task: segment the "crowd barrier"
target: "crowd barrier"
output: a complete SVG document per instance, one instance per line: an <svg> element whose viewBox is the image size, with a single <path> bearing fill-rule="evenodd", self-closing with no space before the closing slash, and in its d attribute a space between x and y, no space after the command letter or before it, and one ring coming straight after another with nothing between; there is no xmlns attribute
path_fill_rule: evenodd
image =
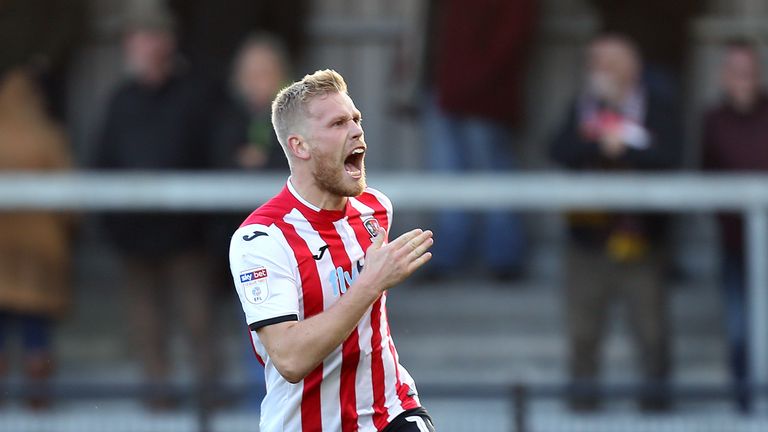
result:
<svg viewBox="0 0 768 432"><path fill-rule="evenodd" d="M369 173L369 183L387 194L398 210L472 209L477 210L502 209L555 212L578 209L604 209L632 211L697 212L737 211L744 216L747 259L751 381L764 402L766 393L759 390L768 380L768 176L756 175L666 174L594 174L572 175L545 172L495 175L429 175L413 173L375 173ZM0 211L48 210L74 212L105 212L168 211L213 212L251 209L273 196L285 183L285 176L248 174L229 172L177 172L165 173L143 172L79 172L63 174L14 173L0 174ZM520 409L532 397L562 396L565 389L535 389L521 385L511 389L511 399ZM707 392L692 393L724 397L728 389L711 389ZM515 416L518 428L524 428L524 420Z"/></svg>

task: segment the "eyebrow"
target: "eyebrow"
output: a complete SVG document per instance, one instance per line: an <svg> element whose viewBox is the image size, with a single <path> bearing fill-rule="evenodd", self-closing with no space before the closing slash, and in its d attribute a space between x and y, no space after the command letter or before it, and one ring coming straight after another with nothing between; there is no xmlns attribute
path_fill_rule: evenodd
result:
<svg viewBox="0 0 768 432"><path fill-rule="evenodd" d="M355 111L351 116L347 114L343 114L335 116L330 118L327 123L329 124L333 124L338 121L342 120L357 119L362 119L362 115L360 111Z"/></svg>
<svg viewBox="0 0 768 432"><path fill-rule="evenodd" d="M345 115L338 115L333 117L328 120L328 124L333 124L341 120L346 120L350 118L348 115L344 114Z"/></svg>

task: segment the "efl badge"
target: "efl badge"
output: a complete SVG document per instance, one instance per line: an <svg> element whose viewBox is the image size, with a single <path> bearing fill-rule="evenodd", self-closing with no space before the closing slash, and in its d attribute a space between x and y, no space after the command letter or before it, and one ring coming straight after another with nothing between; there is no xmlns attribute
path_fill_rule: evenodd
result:
<svg viewBox="0 0 768 432"><path fill-rule="evenodd" d="M380 227L379 222L373 217L369 217L363 221L363 223L366 229L371 237L372 238L376 236Z"/></svg>
<svg viewBox="0 0 768 432"><path fill-rule="evenodd" d="M240 274L240 281L243 291L243 296L249 303L256 304L261 304L268 298L269 294L267 279L267 269L264 267L258 267L241 273Z"/></svg>

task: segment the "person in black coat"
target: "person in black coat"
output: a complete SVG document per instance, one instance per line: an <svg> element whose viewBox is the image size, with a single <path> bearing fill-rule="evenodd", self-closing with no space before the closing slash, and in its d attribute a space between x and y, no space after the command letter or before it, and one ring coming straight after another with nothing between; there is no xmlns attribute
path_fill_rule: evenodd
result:
<svg viewBox="0 0 768 432"><path fill-rule="evenodd" d="M257 33L246 38L234 59L230 82L230 92L219 108L213 132L210 154L213 166L220 170L239 170L254 173L288 173L288 162L273 129L271 121L271 103L278 92L289 80L289 63L286 50L282 42L274 36L266 33ZM246 215L239 213L217 215L213 222L211 233L211 246L223 258L220 267L225 278L229 279L228 254L230 236Z"/></svg>
<svg viewBox="0 0 768 432"><path fill-rule="evenodd" d="M277 171L287 172L288 163L271 125L271 103L278 92L288 81L289 77L287 52L282 42L274 36L264 33L250 35L242 45L235 58L231 80L231 94L218 115L213 140L213 158L216 168Z"/></svg>
<svg viewBox="0 0 768 432"><path fill-rule="evenodd" d="M768 173L768 94L765 87L759 47L753 41L736 39L731 41L725 46L720 67L720 82L721 98L716 105L710 108L702 120L702 162L704 170L720 173ZM728 212L718 214L721 263L720 283L723 305L723 314L728 353L728 360L732 381L736 390L735 400L740 411L746 414L752 410L753 398L749 391L749 379L752 374L749 370L749 316L745 251L746 247L742 215Z"/></svg>
<svg viewBox="0 0 768 432"><path fill-rule="evenodd" d="M215 88L192 73L178 57L172 19L161 11L142 11L129 17L123 38L125 60L130 74L110 98L100 140L95 151L93 166L99 169L141 171L193 170L209 168L210 109L218 104ZM210 345L211 311L211 260L206 251L205 235L207 220L199 215L174 213L114 213L103 216L103 231L122 259L124 272L120 280L127 293L130 333L134 336L147 378L153 385L170 379L171 367L168 350L170 318L178 306L185 336L190 340L192 361L201 383L209 383L213 374L213 350ZM166 408L175 401L159 397L149 401L152 408Z"/></svg>
<svg viewBox="0 0 768 432"><path fill-rule="evenodd" d="M670 372L667 315L667 295L662 276L664 262L661 245L663 240L664 220L660 215L594 211L569 214L568 223L570 237L566 273L570 355L569 365L571 378L576 385L593 383L599 372L599 351L611 304L618 297L626 303L646 382L663 388ZM672 96L644 83L641 77L642 66L639 53L632 42L619 35L604 35L595 39L588 47L586 84L551 146L551 157L562 167L574 171L627 172L668 170L679 166L682 139L678 108ZM641 398L641 407L650 410L667 409L668 402L663 393ZM598 406L595 397L574 397L571 402L573 408L590 410Z"/></svg>

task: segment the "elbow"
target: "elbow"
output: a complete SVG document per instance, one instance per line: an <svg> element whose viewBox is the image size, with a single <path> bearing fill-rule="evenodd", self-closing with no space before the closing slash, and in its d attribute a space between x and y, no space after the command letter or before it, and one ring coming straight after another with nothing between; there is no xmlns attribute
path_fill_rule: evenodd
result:
<svg viewBox="0 0 768 432"><path fill-rule="evenodd" d="M303 379L304 378L299 378L298 376L294 377L286 377L284 374L283 377L284 378L291 384L296 384L300 383Z"/></svg>
<svg viewBox="0 0 768 432"><path fill-rule="evenodd" d="M299 361L286 359L282 359L281 361L274 361L276 369L285 380L292 384L296 384L300 382L311 372L297 362Z"/></svg>
<svg viewBox="0 0 768 432"><path fill-rule="evenodd" d="M295 322L278 323L262 329L259 335L264 343L271 363L282 378L292 384L299 383L305 378L316 368L318 364L322 364L322 358L314 359L317 357L310 343L304 342L303 336L296 333Z"/></svg>
<svg viewBox="0 0 768 432"><path fill-rule="evenodd" d="M297 384L303 380L307 375L297 371L280 371L281 376L287 381L292 384Z"/></svg>

